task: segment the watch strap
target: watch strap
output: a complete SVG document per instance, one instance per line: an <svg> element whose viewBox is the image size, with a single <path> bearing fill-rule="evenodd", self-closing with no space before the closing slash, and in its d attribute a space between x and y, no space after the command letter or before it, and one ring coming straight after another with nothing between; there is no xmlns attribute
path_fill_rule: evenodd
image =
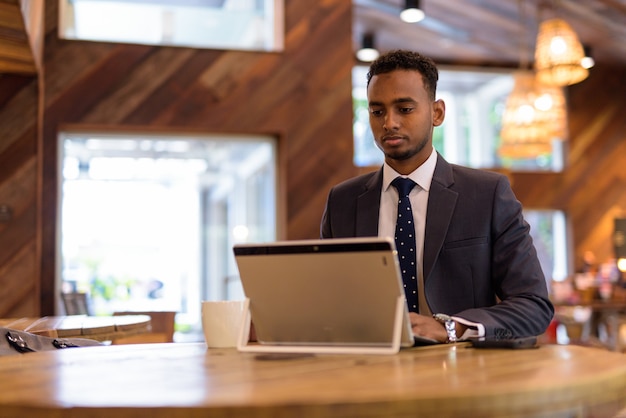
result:
<svg viewBox="0 0 626 418"><path fill-rule="evenodd" d="M446 343L454 343L458 341L456 330L456 322L451 316L444 314L438 313L433 315L433 318L442 324L443 324L447 334L447 339Z"/></svg>

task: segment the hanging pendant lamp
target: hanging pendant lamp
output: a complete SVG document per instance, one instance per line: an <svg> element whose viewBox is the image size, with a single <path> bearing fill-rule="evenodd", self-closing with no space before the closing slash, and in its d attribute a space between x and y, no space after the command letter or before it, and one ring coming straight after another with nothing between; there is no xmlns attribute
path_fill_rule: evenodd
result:
<svg viewBox="0 0 626 418"><path fill-rule="evenodd" d="M533 158L552 153L552 141L565 139L567 135L566 104L563 89L557 86L546 85L538 81L532 71L519 71L514 74L515 83L513 90L507 99L502 121L501 138L502 142L498 150L499 155L504 158L522 159Z"/></svg>
<svg viewBox="0 0 626 418"><path fill-rule="evenodd" d="M375 47L374 42L375 38L373 33L367 33L363 35L362 44L361 48L356 52L356 55L359 60L363 62L371 62L375 60L380 55L379 51Z"/></svg>
<svg viewBox="0 0 626 418"><path fill-rule="evenodd" d="M581 61L584 57L583 47L576 34L567 22L558 18L552 18L541 23L537 37L535 55L535 67L538 80L545 84L560 86L572 85L586 79L589 71L581 65Z"/></svg>
<svg viewBox="0 0 626 418"><path fill-rule="evenodd" d="M411 23L415 23L419 22L425 18L425 13L420 7L420 0L405 0L405 4L404 7L400 13L400 17L404 22Z"/></svg>

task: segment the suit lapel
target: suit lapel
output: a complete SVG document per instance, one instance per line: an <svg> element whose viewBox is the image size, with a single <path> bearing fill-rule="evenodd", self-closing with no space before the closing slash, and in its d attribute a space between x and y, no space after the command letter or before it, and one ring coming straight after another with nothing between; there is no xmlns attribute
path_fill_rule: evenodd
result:
<svg viewBox="0 0 626 418"><path fill-rule="evenodd" d="M439 154L430 190L427 211L427 218L425 228L425 235L423 267L424 280L427 280L442 246L449 227L453 212L457 201L458 193L449 188L454 182L452 168Z"/></svg>
<svg viewBox="0 0 626 418"><path fill-rule="evenodd" d="M382 167L376 174L371 177L365 185L365 191L357 198L356 207L356 237L378 236L378 221L380 202L380 197L382 185Z"/></svg>

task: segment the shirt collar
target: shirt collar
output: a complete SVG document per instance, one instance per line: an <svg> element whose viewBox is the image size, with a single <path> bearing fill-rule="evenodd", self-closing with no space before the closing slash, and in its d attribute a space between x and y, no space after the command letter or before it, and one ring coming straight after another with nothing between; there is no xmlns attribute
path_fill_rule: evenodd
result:
<svg viewBox="0 0 626 418"><path fill-rule="evenodd" d="M414 181L417 184L425 191L429 191L435 169L437 158L437 154L434 148L425 162L407 176L403 176L398 173L385 162L383 165L383 190L386 191L390 186L392 181L398 176L407 177Z"/></svg>

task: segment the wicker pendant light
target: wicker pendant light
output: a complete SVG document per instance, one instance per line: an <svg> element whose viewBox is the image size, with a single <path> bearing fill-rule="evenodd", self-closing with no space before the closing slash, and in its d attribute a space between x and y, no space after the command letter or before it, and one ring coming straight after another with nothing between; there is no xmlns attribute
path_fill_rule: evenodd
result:
<svg viewBox="0 0 626 418"><path fill-rule="evenodd" d="M567 22L558 18L552 18L541 23L537 37L535 55L535 66L537 78L544 84L563 86L574 84L584 80L588 75L588 70L581 65L581 61L584 57L583 47L576 34Z"/></svg>
<svg viewBox="0 0 626 418"><path fill-rule="evenodd" d="M513 90L507 99L503 116L501 135L502 142L498 150L499 155L504 158L524 159L533 158L552 153L552 141L565 139L567 134L566 105L562 87L546 85L538 81L533 72L520 70L514 74L515 83Z"/></svg>

